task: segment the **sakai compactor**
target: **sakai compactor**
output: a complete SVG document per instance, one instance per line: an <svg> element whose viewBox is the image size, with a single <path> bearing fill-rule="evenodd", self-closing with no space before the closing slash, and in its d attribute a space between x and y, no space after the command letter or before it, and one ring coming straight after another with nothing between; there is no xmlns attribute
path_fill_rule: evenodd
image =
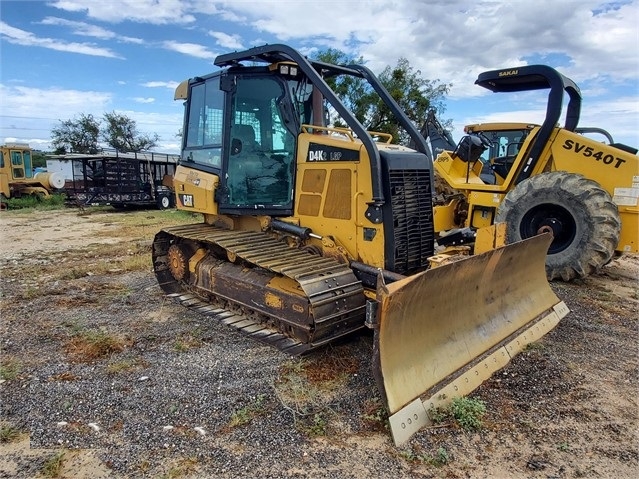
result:
<svg viewBox="0 0 639 479"><path fill-rule="evenodd" d="M467 228L475 230L497 222L505 223L508 241L514 242L545 232L552 233L553 239L546 260L547 278L568 280L589 275L597 271L619 254L639 252L639 159L636 148L615 142L609 133L599 128L578 127L582 98L578 86L570 79L547 65L531 65L481 73L475 83L494 92L505 93L548 89L546 117L541 125L526 123L490 123L466 125L466 134L456 146L434 118L429 115L422 130L424 135L430 137L439 184L446 186L436 220L436 232ZM569 98L566 108L564 125L559 125L565 95ZM588 136L589 132L601 134L609 141L605 144Z"/></svg>
<svg viewBox="0 0 639 479"><path fill-rule="evenodd" d="M551 235L544 235L499 248L495 226L478 232L474 255L459 261L441 261L443 254L435 255L432 163L423 138L372 73L362 65L341 66L311 61L286 45L268 45L217 57L218 72L184 81L176 90L176 99L186 100L182 156L174 176L177 208L203 214L203 223L162 229L153 243L153 260L157 279L165 292L190 307L270 343L291 354L306 353L368 326L374 328L374 373L387 410L395 443L400 444L429 422L428 410L469 392L509 361L510 357L554 327L568 310L551 290L544 274L544 259ZM392 144L389 135L366 131L324 80L344 74L368 81L417 144L416 150ZM348 128L327 127L327 111L337 113Z"/></svg>

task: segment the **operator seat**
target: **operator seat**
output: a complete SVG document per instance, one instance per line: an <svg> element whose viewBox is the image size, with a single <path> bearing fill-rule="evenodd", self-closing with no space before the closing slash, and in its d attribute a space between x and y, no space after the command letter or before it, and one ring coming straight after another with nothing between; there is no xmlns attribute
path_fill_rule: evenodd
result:
<svg viewBox="0 0 639 479"><path fill-rule="evenodd" d="M232 154L251 153L259 150L259 145L256 141L256 137L254 128L251 125L237 124L232 127L233 133L233 142Z"/></svg>
<svg viewBox="0 0 639 479"><path fill-rule="evenodd" d="M255 140L255 130L251 125L237 124L232 126L232 136L231 147L228 170L228 184L230 196L230 202L236 204L248 204L250 196L254 196L256 188L259 184L259 178L263 174L262 153L261 155L259 145Z"/></svg>

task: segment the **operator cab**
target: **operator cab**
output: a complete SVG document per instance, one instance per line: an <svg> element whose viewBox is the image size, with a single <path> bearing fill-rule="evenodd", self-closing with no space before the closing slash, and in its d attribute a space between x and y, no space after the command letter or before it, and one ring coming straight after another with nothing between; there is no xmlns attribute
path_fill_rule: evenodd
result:
<svg viewBox="0 0 639 479"><path fill-rule="evenodd" d="M242 214L243 210L261 210L265 213L291 214L293 198L295 146L299 124L306 118L297 118L291 107L290 92L295 92L297 101L307 104L311 91L296 79L297 69L281 69L289 74L274 75L268 67L236 67L202 78L191 80L187 115L188 119L181 162L191 167L216 174L220 177L221 185L216 198L222 212Z"/></svg>
<svg viewBox="0 0 639 479"><path fill-rule="evenodd" d="M31 156L31 149L27 144L18 143L14 144L2 145L2 155L0 155L0 169L4 174L6 171L8 179L29 179L33 177L32 161Z"/></svg>
<svg viewBox="0 0 639 479"><path fill-rule="evenodd" d="M362 65L334 65L308 59L286 45L266 45L243 51L217 56L215 63L222 71L184 81L176 88L175 99L185 99L185 120L180 165L217 176L213 190L217 213L241 216L291 216L294 211L294 195L297 157L307 155L306 162L348 160L339 154L346 152L350 161L366 160L370 172L370 195L366 200L365 218L375 225L383 221L382 210L386 203L382 159L377 140L390 144L391 135L370 133L339 98L327 82L342 75L354 78L369 85L387 106L399 125L415 143L419 158L425 169L432 170L432 158L423 137L372 72ZM312 142L304 147L309 151L297 152L298 135L309 134L341 137L346 146L335 153L328 148L311 150ZM200 178L194 173L184 179L198 187ZM328 126L328 118L334 126Z"/></svg>
<svg viewBox="0 0 639 479"><path fill-rule="evenodd" d="M481 134L489 140L489 147L482 156L482 162L488 166L488 171L492 172L493 185L496 181L495 174L500 177L501 183L507 177L521 149L529 130L527 129L516 129L512 130L497 130L493 131L485 130Z"/></svg>
<svg viewBox="0 0 639 479"><path fill-rule="evenodd" d="M473 162L480 161L482 165L480 177L485 184L502 184L507 177L529 134L533 125L512 123L510 124L481 124L469 125L465 127L467 135L462 137L454 152L465 161Z"/></svg>

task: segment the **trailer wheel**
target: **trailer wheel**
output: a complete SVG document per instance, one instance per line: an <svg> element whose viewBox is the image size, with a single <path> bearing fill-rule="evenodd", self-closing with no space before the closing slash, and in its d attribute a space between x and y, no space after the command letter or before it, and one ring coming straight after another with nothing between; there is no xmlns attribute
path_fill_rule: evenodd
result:
<svg viewBox="0 0 639 479"><path fill-rule="evenodd" d="M159 195L157 201L158 208L161 210L165 210L170 208L171 206L171 199L166 195Z"/></svg>
<svg viewBox="0 0 639 479"><path fill-rule="evenodd" d="M495 222L506 222L507 240L510 244L545 232L553 233L553 238L546 260L546 273L549 280L560 279L567 281L594 273L611 260L619 240L621 224L618 211L609 194L596 182L579 175L565 172L549 172L537 175L523 181L507 194L498 211Z"/></svg>

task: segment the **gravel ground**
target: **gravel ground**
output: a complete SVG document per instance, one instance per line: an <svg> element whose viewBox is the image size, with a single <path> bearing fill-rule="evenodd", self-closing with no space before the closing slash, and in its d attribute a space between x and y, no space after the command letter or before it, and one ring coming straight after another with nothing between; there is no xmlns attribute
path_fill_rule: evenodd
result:
<svg viewBox="0 0 639 479"><path fill-rule="evenodd" d="M372 336L365 333L302 359L288 356L164 298L149 268L128 271L118 263L121 255L148 255L148 239L138 231L114 230L114 216L91 215L91 230L102 224L113 235L127 236L130 245L140 243L140 250L123 251L107 244L79 250L69 239L69 249L50 253L0 248L2 282L0 342L3 376L0 393L3 428L23 432L14 440L0 443L0 477L34 477L47 473L52 456L63 457L57 477L251 477L270 478L467 477L635 477L639 469L637 442L637 275L639 259L635 256L613 262L603 275L571 284L554 283L553 287L572 312L539 343L525 351L474 393L488 406L483 429L471 434L448 422L420 432L403 448L394 448L380 411L378 393L370 371ZM31 219L1 214L0 221L27 227ZM96 260L107 256L114 267L100 270ZM71 213L63 212L50 221L63 222ZM79 223L78 235L86 234L88 221Z"/></svg>

